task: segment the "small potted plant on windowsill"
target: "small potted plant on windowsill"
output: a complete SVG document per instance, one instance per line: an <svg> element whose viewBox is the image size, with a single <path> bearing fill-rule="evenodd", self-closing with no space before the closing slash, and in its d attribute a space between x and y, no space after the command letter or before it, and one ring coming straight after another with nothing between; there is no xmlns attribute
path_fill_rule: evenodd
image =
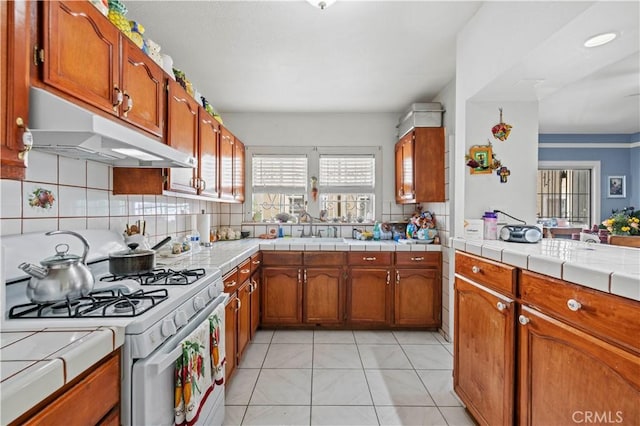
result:
<svg viewBox="0 0 640 426"><path fill-rule="evenodd" d="M635 211L634 207L627 207L621 210L614 210L609 218L603 221L602 224L609 232L609 244L640 248L640 210Z"/></svg>

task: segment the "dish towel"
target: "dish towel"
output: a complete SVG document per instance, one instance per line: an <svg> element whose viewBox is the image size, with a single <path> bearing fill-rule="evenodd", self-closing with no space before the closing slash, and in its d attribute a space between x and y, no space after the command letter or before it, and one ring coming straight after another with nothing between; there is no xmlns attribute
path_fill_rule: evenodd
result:
<svg viewBox="0 0 640 426"><path fill-rule="evenodd" d="M215 385L220 385L224 383L224 365L226 361L225 342L224 334L225 326L225 307L223 303L220 303L215 309L209 317L211 357L211 367L212 379Z"/></svg>
<svg viewBox="0 0 640 426"><path fill-rule="evenodd" d="M212 389L211 354L209 333L210 327L209 321L205 321L191 333L181 342L182 350L182 356L176 361L175 370L175 399L174 409L176 425L192 425L197 419L201 406Z"/></svg>

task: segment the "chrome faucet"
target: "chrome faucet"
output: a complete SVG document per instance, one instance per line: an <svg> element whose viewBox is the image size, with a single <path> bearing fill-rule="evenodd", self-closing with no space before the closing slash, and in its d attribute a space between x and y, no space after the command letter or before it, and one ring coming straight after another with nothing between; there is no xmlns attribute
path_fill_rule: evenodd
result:
<svg viewBox="0 0 640 426"><path fill-rule="evenodd" d="M301 220L306 217L308 219L310 226L310 230L308 235L305 234L304 229L304 223L300 229L301 232L300 237L312 237L313 235L313 218L307 211L303 211L300 213L299 220L302 224Z"/></svg>

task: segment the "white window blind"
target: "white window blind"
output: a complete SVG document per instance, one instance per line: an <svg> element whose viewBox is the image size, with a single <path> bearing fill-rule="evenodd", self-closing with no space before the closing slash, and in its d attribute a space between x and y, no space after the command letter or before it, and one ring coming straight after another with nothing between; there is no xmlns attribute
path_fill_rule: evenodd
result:
<svg viewBox="0 0 640 426"><path fill-rule="evenodd" d="M375 185L375 157L372 155L349 155L345 156L331 155L321 155L319 161L319 185L326 191L331 191L338 188L352 188L357 191L369 191L373 192Z"/></svg>
<svg viewBox="0 0 640 426"><path fill-rule="evenodd" d="M305 192L307 183L307 157L299 155L252 155L252 184L253 192L285 191L294 192Z"/></svg>

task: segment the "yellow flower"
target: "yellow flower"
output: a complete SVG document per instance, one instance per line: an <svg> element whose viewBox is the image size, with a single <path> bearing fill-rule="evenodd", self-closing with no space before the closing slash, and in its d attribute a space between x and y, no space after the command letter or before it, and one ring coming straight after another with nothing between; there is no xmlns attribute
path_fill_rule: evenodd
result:
<svg viewBox="0 0 640 426"><path fill-rule="evenodd" d="M622 226L621 229L621 231L626 232L628 232L631 228L628 226Z"/></svg>

